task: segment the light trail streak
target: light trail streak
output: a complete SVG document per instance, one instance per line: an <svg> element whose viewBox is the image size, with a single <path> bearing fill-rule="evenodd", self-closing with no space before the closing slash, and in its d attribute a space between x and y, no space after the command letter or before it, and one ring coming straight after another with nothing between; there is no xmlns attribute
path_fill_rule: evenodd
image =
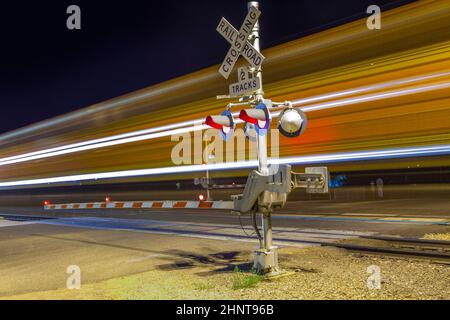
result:
<svg viewBox="0 0 450 320"><path fill-rule="evenodd" d="M302 108L303 112L309 112L332 108L353 104L373 101L390 98L421 93L428 91L439 90L443 89L450 88L450 83L443 83L439 84L426 86L389 92L371 95L348 99L344 99L332 102L327 102L322 104L318 104Z"/></svg>
<svg viewBox="0 0 450 320"><path fill-rule="evenodd" d="M34 160L62 155L77 152L85 151L100 148L112 146L153 139L196 131L200 131L209 128L208 126L204 125L200 125L193 128L189 127L148 134L135 137L131 137L117 140L102 142L102 143L87 145L69 149L66 149L49 153L41 154L36 155L24 158L0 162L0 166Z"/></svg>
<svg viewBox="0 0 450 320"><path fill-rule="evenodd" d="M0 182L0 188L15 187L59 183L66 183L103 179L124 178L160 175L165 174L188 173L199 172L209 170L227 170L257 167L257 161L243 161L241 162L181 166L120 171L85 174L35 179L4 182ZM271 165L282 164L302 165L320 163L330 163L352 161L361 161L417 157L440 155L450 155L450 144L445 145L416 147L392 149L376 150L329 154L306 156L290 157L270 160Z"/></svg>
<svg viewBox="0 0 450 320"><path fill-rule="evenodd" d="M46 153L51 153L56 152L67 149L71 149L93 144L98 144L115 140L127 138L141 135L145 135L162 131L166 131L191 126L198 126L202 125L203 119L199 120L195 120L177 123L153 128L136 131L102 138L85 141L53 148L32 152L10 157L0 158L0 165L5 162L22 158L30 157Z"/></svg>
<svg viewBox="0 0 450 320"><path fill-rule="evenodd" d="M172 135L203 130L209 128L203 124L203 118L142 130L71 144L10 157L0 158L0 166L13 164L62 155L106 147L159 138ZM359 103L372 101L435 90L445 89L450 87L450 83L442 83L440 84L417 87L409 89L395 90L385 93L375 94L312 105L301 108L303 112L309 112L339 107ZM324 100L374 90L383 89L389 87L448 76L450 72L444 72L424 76L392 81L376 85L361 87L356 89L343 91L304 99L294 100L293 105L297 107L310 102ZM273 112L272 117L277 118L281 112ZM235 124L244 123L240 119L236 119ZM237 112L232 114L236 118L239 113Z"/></svg>
<svg viewBox="0 0 450 320"><path fill-rule="evenodd" d="M320 101L356 94L378 90L385 89L391 87L414 83L415 82L424 81L438 78L445 77L450 75L450 71L446 72L432 74L419 77L413 77L397 80L361 87L355 89L347 90L342 91L328 94L315 96L313 97L300 99L292 101L293 105L297 106Z"/></svg>

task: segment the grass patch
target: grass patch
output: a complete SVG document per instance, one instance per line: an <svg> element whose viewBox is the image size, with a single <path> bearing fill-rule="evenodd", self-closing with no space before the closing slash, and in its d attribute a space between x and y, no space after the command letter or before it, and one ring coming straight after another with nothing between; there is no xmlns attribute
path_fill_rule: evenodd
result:
<svg viewBox="0 0 450 320"><path fill-rule="evenodd" d="M265 279L264 276L262 276L252 271L250 273L246 273L241 270L237 267L236 266L234 270L233 289L235 290L249 288L255 287L257 284Z"/></svg>

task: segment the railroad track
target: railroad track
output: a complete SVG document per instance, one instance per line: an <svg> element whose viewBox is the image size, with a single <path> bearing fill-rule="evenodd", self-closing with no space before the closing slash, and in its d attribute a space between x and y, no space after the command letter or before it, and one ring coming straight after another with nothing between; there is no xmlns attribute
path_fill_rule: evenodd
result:
<svg viewBox="0 0 450 320"><path fill-rule="evenodd" d="M345 249L351 252L366 255L373 255L414 259L427 260L430 262L450 265L450 241L428 240L413 238L390 237L384 236L362 236L361 238L372 240L377 240L386 242L386 246L371 246L336 243L334 244L326 244L328 245Z"/></svg>
<svg viewBox="0 0 450 320"><path fill-rule="evenodd" d="M428 240L413 238L409 238L386 236L360 236L363 239L383 241L386 244L381 246L371 245L360 245L341 243L319 241L284 239L288 242L294 242L313 243L319 245L336 247L344 249L350 252L365 255L374 255L392 257L413 259L428 260L429 262L450 265L450 241ZM50 219L57 219L57 217L30 215L0 214L0 219L15 221L32 221Z"/></svg>

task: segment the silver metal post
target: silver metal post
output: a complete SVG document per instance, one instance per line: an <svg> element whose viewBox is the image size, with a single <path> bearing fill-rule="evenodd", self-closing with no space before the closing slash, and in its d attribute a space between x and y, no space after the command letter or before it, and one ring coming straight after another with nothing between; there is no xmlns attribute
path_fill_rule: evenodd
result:
<svg viewBox="0 0 450 320"><path fill-rule="evenodd" d="M209 174L209 170L207 168L206 173L206 183L207 187L206 189L207 195L206 199L207 201L211 201L210 190L209 188L210 184Z"/></svg>
<svg viewBox="0 0 450 320"><path fill-rule="evenodd" d="M264 175L269 175L267 153L267 135L261 136L258 135L257 143L258 155L259 168L259 172ZM251 40L255 49L259 52L260 50L259 21L254 26L254 27L250 35ZM263 93L262 73L262 69L260 66L256 71L256 76L260 84L260 88L256 93L256 99L260 101L264 99ZM248 3L248 10L253 6L259 9L259 3L256 1L252 1Z"/></svg>
<svg viewBox="0 0 450 320"><path fill-rule="evenodd" d="M262 243L263 247L256 251L254 267L260 272L265 273L278 273L278 261L277 248L273 246L272 239L271 211L268 212L259 212L262 217L263 239ZM269 175L267 151L267 135L258 135L257 143L258 159L258 168L260 173L264 175ZM260 50L259 22L257 22L254 27L250 35L250 40L257 51L261 51ZM260 84L260 88L256 93L256 100L261 102L264 98L264 94L262 80L262 69L260 66L256 71L256 76ZM248 10L253 6L259 9L259 3L256 1L250 1L248 4Z"/></svg>
<svg viewBox="0 0 450 320"><path fill-rule="evenodd" d="M211 195L210 192L210 176L209 169L206 169L206 186L207 184L206 190L207 194L206 199L208 201L212 201ZM207 146L207 158L206 165L209 165L210 162L214 161L215 164L215 155L210 153L209 146L208 144Z"/></svg>
<svg viewBox="0 0 450 320"><path fill-rule="evenodd" d="M271 215L269 214L263 214L263 220L264 240L264 245L265 249L270 250L272 247L272 234Z"/></svg>

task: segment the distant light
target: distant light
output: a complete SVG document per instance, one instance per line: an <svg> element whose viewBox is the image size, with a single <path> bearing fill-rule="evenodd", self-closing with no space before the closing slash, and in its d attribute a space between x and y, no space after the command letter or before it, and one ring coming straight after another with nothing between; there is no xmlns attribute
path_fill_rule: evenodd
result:
<svg viewBox="0 0 450 320"><path fill-rule="evenodd" d="M110 201L110 197L106 197L105 200L105 202L109 203Z"/></svg>
<svg viewBox="0 0 450 320"><path fill-rule="evenodd" d="M205 196L203 194L199 194L198 196L198 200L200 201L204 201L205 200Z"/></svg>
<svg viewBox="0 0 450 320"><path fill-rule="evenodd" d="M47 200L45 201L44 202L44 206L48 206L50 203L51 202Z"/></svg>

